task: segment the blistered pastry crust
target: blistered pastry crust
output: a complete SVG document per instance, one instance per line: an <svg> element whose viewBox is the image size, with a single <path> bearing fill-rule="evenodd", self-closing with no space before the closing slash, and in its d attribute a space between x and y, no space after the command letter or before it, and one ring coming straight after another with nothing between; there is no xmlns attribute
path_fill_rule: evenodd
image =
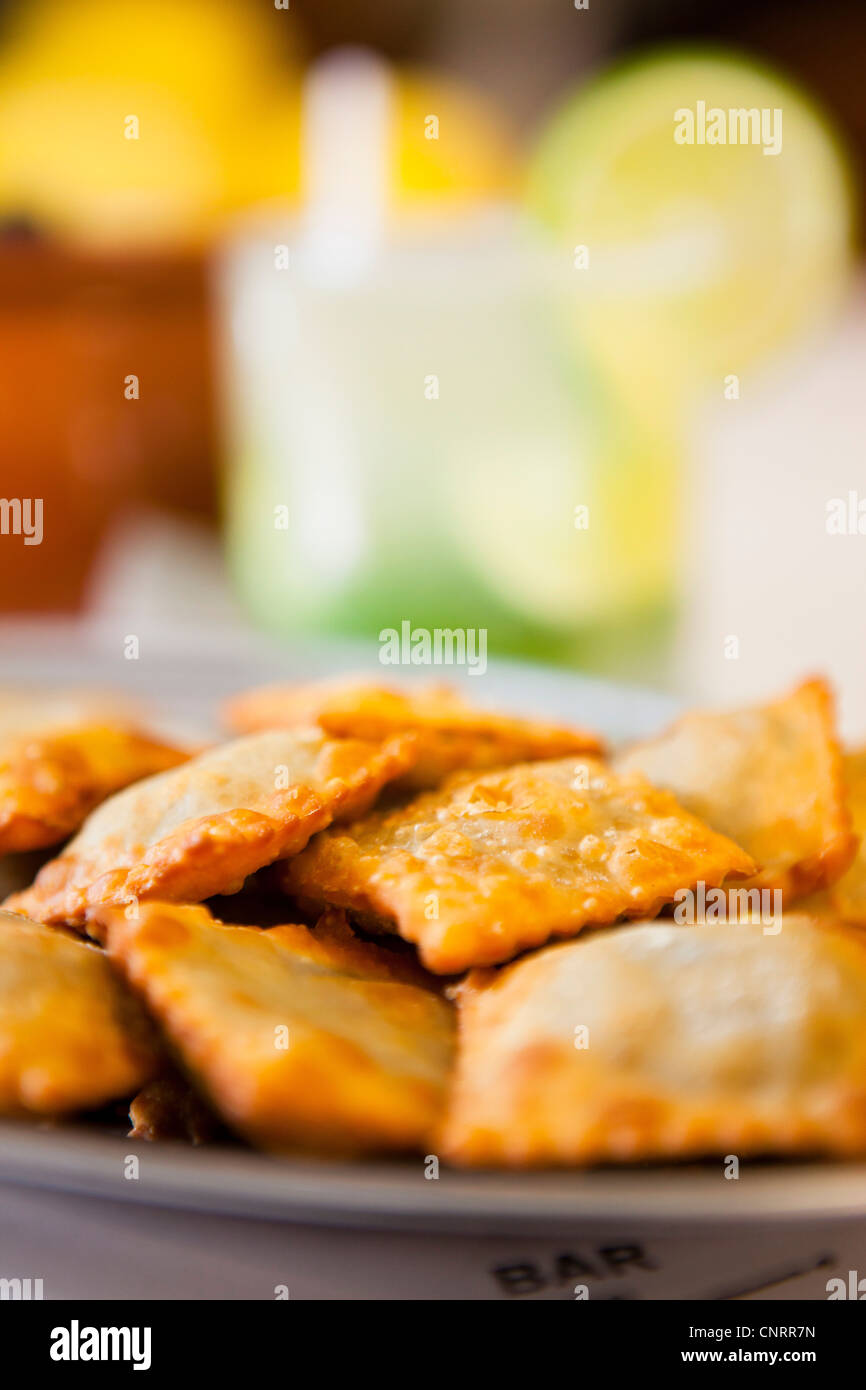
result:
<svg viewBox="0 0 866 1390"><path fill-rule="evenodd" d="M376 812L351 826L320 835L303 854L280 869L280 879L287 891L363 913L365 922L393 930L417 945L426 968L442 974L497 963L551 938L572 936L585 926L610 923L620 918L654 914L679 891L703 880L707 886L719 885L729 874L751 874L756 866L743 850L682 809L671 795L652 787L640 777L620 778L595 759L567 759L519 765L479 776L458 774L440 791L423 794L397 810Z"/></svg>

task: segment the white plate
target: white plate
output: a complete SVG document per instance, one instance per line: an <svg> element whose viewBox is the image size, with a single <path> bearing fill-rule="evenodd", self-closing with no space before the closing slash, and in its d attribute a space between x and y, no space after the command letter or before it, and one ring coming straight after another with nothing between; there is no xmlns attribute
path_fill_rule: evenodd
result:
<svg viewBox="0 0 866 1390"><path fill-rule="evenodd" d="M91 1196L236 1216L262 1217L306 1224L446 1232L549 1233L590 1223L701 1223L844 1219L866 1216L866 1164L742 1164L739 1181L726 1181L720 1164L639 1167L568 1172L472 1173L441 1167L438 1180L425 1180L423 1161L361 1162L272 1158L231 1145L194 1148L179 1144L139 1145L76 1125L44 1129L23 1121L0 1123L0 1180ZM140 1156L144 1181L126 1182L123 1167L130 1152Z"/></svg>
<svg viewBox="0 0 866 1390"><path fill-rule="evenodd" d="M83 1126L43 1127L21 1123L0 1124L0 1181L112 1200L233 1215L394 1230L552 1231L583 1222L734 1222L866 1218L866 1164L744 1164L739 1182L723 1181L719 1165L638 1168L567 1173L471 1174L442 1169L439 1181L425 1181L421 1163L356 1164L270 1159L238 1147L139 1146L147 1182L123 1182L118 1176L130 1143ZM0 682L39 686L107 685L137 692L166 723L204 732L215 727L214 707L224 695L258 681L370 668L369 651L352 644L299 644L287 650L228 633L225 640L195 647L188 632L172 637L140 634L140 659L128 662L123 655L125 634L119 630L82 630L69 624L0 624ZM671 717L675 705L665 696L518 663L492 664L486 676L465 681L479 701L588 724L615 739L649 732Z"/></svg>

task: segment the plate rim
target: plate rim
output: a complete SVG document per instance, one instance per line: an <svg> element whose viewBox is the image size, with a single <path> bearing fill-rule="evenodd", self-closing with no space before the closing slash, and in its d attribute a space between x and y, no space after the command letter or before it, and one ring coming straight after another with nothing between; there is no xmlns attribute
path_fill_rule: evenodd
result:
<svg viewBox="0 0 866 1390"><path fill-rule="evenodd" d="M866 1217L866 1163L756 1161L742 1164L738 1181L725 1180L721 1161L716 1172L707 1164L629 1166L623 1168L472 1172L443 1166L437 1181L423 1179L424 1160L377 1162L276 1157L229 1145L194 1149L171 1140L152 1146L75 1126L51 1131L64 1142L56 1149L45 1144L46 1130L23 1121L0 1121L0 1182L137 1205L318 1226L460 1234L563 1233L571 1225L626 1223L656 1226L772 1225L782 1221L815 1222ZM139 1180L125 1181L122 1172L131 1152L140 1160Z"/></svg>

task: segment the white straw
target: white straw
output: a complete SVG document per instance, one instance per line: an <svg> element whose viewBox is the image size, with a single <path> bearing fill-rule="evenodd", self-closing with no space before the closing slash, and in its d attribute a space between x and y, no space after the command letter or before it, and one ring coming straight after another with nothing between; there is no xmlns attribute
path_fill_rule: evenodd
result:
<svg viewBox="0 0 866 1390"><path fill-rule="evenodd" d="M313 69L305 84L303 151L306 198L306 254L319 272L337 281L355 273L379 253L385 236L390 168L391 83L387 67L377 56L363 49L341 49L325 56Z"/></svg>

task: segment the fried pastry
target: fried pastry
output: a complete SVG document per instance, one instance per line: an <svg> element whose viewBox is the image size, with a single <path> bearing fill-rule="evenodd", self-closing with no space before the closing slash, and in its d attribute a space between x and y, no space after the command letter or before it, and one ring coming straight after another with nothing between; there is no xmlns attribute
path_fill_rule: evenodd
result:
<svg viewBox="0 0 866 1390"><path fill-rule="evenodd" d="M805 916L789 914L779 935L766 935L758 924L679 926L660 922L623 927L545 949L500 971L475 972L460 990L460 1060L443 1145L448 1158L467 1165L522 1166L755 1154L866 1154L866 944L853 929L817 925Z"/></svg>
<svg viewBox="0 0 866 1390"><path fill-rule="evenodd" d="M833 908L844 920L866 927L866 748L844 756L843 765L845 783L854 832L859 838L859 846L852 864L830 890L830 900Z"/></svg>
<svg viewBox="0 0 866 1390"><path fill-rule="evenodd" d="M445 684L403 691L382 687L361 676L303 685L276 685L246 692L227 703L224 714L230 727L239 732L314 722L332 736L379 739L410 731L416 735L418 752L412 769L401 779L403 784L416 789L437 786L449 772L461 769L485 769L517 762L601 751L599 736L588 731L496 713L469 705L456 690Z"/></svg>
<svg viewBox="0 0 866 1390"><path fill-rule="evenodd" d="M94 808L112 794L141 779L174 767L187 760L187 752L136 732L119 727L90 725L38 734L17 734L0 737L0 854L28 851L58 844L77 830Z"/></svg>
<svg viewBox="0 0 866 1390"><path fill-rule="evenodd" d="M351 1152L426 1148L441 1113L452 1055L453 1009L437 993L404 982L404 964L379 947L359 941L330 917L316 931L296 924L263 929L217 923L204 908L148 902L131 921L122 910L102 909L99 915L110 955L162 1026L183 1063L229 1125L254 1143L270 1150L317 1149Z"/></svg>
<svg viewBox="0 0 866 1390"><path fill-rule="evenodd" d="M0 1113L6 1115L31 1114L46 1115L97 1108L111 1100L131 1095L149 1080L163 1064L154 1033L140 1006L114 974L102 949L72 935L7 913L0 913Z"/></svg>
<svg viewBox="0 0 866 1390"><path fill-rule="evenodd" d="M618 772L640 771L654 784L672 791L685 807L742 846L758 864L759 872L746 886L781 890L786 905L830 885L845 871L857 850L845 799L840 753L835 737L832 698L825 683L813 679L783 698L765 705L727 713L690 713L662 735L628 749L613 763Z"/></svg>
<svg viewBox="0 0 866 1390"><path fill-rule="evenodd" d="M0 691L0 855L29 851L56 845L78 829L92 809L110 795L137 780L179 764L187 758L187 752L150 737L137 727L136 711L128 701L94 692L60 692L50 695L9 689Z"/></svg>
<svg viewBox="0 0 866 1390"><path fill-rule="evenodd" d="M680 890L701 881L718 886L728 874L753 874L756 865L742 849L685 811L669 793L652 788L642 777L618 778L598 760L566 759L524 764L482 775L458 774L439 791L423 794L396 810L376 812L348 828L326 832L294 860L278 869L282 888L307 899L350 909L375 930L394 930L417 946L428 970L451 974L469 967L499 963L552 937L574 935L584 926L610 923L620 917L653 915Z"/></svg>
<svg viewBox="0 0 866 1390"><path fill-rule="evenodd" d="M249 874L278 858L301 850L311 835L336 819L358 814L372 803L384 783L403 772L413 759L411 739L402 736L381 744L363 740L332 740L319 730L297 729L262 733L211 749L176 769L142 781L100 805L61 856L43 866L31 888L8 899L4 906L42 920L81 926L94 906L156 897L197 902L209 896L237 891Z"/></svg>

